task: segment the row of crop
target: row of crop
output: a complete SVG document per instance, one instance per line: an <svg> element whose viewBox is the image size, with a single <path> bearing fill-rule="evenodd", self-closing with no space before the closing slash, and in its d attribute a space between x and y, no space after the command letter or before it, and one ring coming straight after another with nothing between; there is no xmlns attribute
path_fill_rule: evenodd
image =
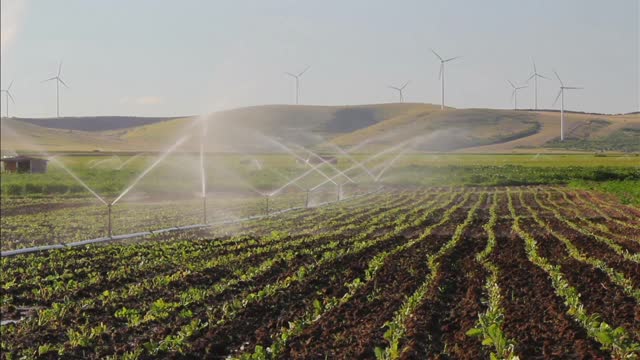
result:
<svg viewBox="0 0 640 360"><path fill-rule="evenodd" d="M49 257L34 255L27 255L15 258L2 258L2 267L5 271L1 275L5 290L13 286L29 289L35 284L46 286L58 280L79 280L83 278L92 278L91 284L96 285L104 273L107 280L118 281L136 278L147 272L159 274L173 266L180 266L191 263L199 258L215 256L216 252L202 250L238 251L253 246L259 245L259 240L240 235L228 239L205 241L197 241L190 235L188 244L166 242L160 246L150 243L119 247L115 246L69 250L51 252ZM401 202L396 198L391 198L385 203L392 207L405 205L410 198L401 197ZM353 221L363 220L378 210L378 208L364 207L367 211L359 216L353 217ZM44 278L40 275L44 266L51 274ZM119 275L117 269L122 269L122 264L128 264L127 269ZM171 252L172 256L166 259L160 255L164 252ZM267 241L275 240L273 237L266 237ZM328 225L326 221L319 225ZM87 261L89 254L91 259Z"/></svg>
<svg viewBox="0 0 640 360"><path fill-rule="evenodd" d="M636 299L640 303L640 290L634 286L632 281L623 274L610 267L604 261L589 256L580 251L569 239L553 229L550 225L541 218L536 210L525 202L523 192L519 192L519 199L521 203L538 225L550 234L562 242L567 250L568 254L574 259L580 262L587 264L604 272L613 283L621 287L626 294ZM541 206L537 200L538 206Z"/></svg>
<svg viewBox="0 0 640 360"><path fill-rule="evenodd" d="M430 271L427 277L417 290L407 298L396 312L393 318L384 325L387 329L384 336L389 343L384 349L380 348L375 348L376 358L381 359L398 359L402 353L401 344L405 334L407 321L416 309L422 302L429 288L433 286L435 281L438 277L443 258L449 254L460 242L465 231L472 223L481 204L486 199L487 193L482 193L479 199L470 209L465 220L457 226L453 235L449 241L434 254L427 258L427 265Z"/></svg>
<svg viewBox="0 0 640 360"><path fill-rule="evenodd" d="M581 205L586 206L597 213L604 218L617 224L623 227L640 230L640 225L632 223L634 217L625 217L623 222L618 217L612 216L608 213L602 210L600 206L596 206L592 201L588 201L582 197L579 191L573 191L572 193L581 203ZM567 191L562 191L563 197L567 198ZM607 206L601 202L600 205L603 206Z"/></svg>
<svg viewBox="0 0 640 360"><path fill-rule="evenodd" d="M558 209L544 205L540 200L538 196L538 192L533 192L533 195L536 202L541 208L550 212L559 220L574 230L579 232L584 235L592 238L606 245L616 253L625 259L636 263L640 263L640 253L633 254L611 239L597 234L590 230L578 225L576 223L560 213Z"/></svg>
<svg viewBox="0 0 640 360"><path fill-rule="evenodd" d="M373 219L372 221L382 224L388 223L391 218L393 218L394 214L386 214L386 216ZM111 305L113 305L113 301L118 298L117 294L109 292L107 297L103 297L103 301L105 301ZM141 291L136 289L136 290L128 289L131 290L124 293L125 296L135 296L139 295L144 292L150 289L145 289ZM150 287L155 286L153 285L165 287L169 284L166 282L153 282L153 281L149 283ZM82 301L80 307L84 310L92 308L88 301ZM220 291L221 287L213 287L214 291ZM236 265L238 263L238 259L236 258L232 260ZM167 279L167 281L173 280L175 279ZM397 213L401 212L401 208ZM154 304L158 303L154 300ZM341 232L345 229L340 229ZM227 259L227 261L232 261L228 259ZM233 284L230 281L229 284ZM66 312L69 313L69 310Z"/></svg>
<svg viewBox="0 0 640 360"><path fill-rule="evenodd" d="M637 246L631 240L632 236L628 236L625 232L631 233L635 231L631 229L624 229L621 233L619 228L613 230L610 228L617 225L609 223L608 225L598 222L594 222L589 217L584 214L584 211L581 207L570 200L569 201L570 207L564 206L553 200L553 194L548 190L544 190L543 192L546 196L547 203L559 211L571 212L573 214L572 219L577 223L581 223L589 230L595 234L610 238L610 240L615 241L621 245L623 245L628 248L631 246Z"/></svg>
<svg viewBox="0 0 640 360"><path fill-rule="evenodd" d="M528 233L523 230L522 225L523 217L516 212L510 192L508 198L509 209L513 219L512 229L524 240L526 253L529 260L548 274L557 295L563 299L568 309L567 314L574 318L586 331L589 337L601 344L603 349L611 351L613 356L618 359L630 359L636 357L640 352L640 344L636 343L623 327L614 328L599 318L598 314L588 314L580 299L580 294L564 277L559 266L553 265L546 259L539 255L537 241Z"/></svg>
<svg viewBox="0 0 640 360"><path fill-rule="evenodd" d="M289 327L276 334L271 335L272 344L268 347L258 344L252 352L238 355L242 359L276 359L286 347L289 340L300 333L330 311L349 302L359 290L363 288L370 282L374 280L376 275L390 257L400 252L409 250L429 238L433 230L449 222L452 214L464 206L468 201L471 194L467 192L462 201L455 205L447 208L439 221L425 228L420 236L389 250L380 252L369 261L363 279L359 277L344 285L348 289L347 293L340 297L335 296L317 299L313 301L313 307L300 317L289 322ZM427 212L420 218L412 222L397 225L393 232L387 235L390 238L422 224L434 214L437 209L434 208Z"/></svg>
<svg viewBox="0 0 640 360"><path fill-rule="evenodd" d="M494 192L492 203L489 210L490 216L489 220L483 227L487 235L487 244L484 250L476 255L476 260L487 270L488 274L485 285L485 290L488 301L488 307L486 311L478 315L477 326L467 332L467 336L482 337L482 345L492 347L495 352L490 353L491 358L513 360L518 360L519 358L515 353L515 342L504 334L503 328L504 316L504 310L501 305L502 297L498 281L500 273L498 267L489 260L489 256L493 253L497 240L494 229L498 220L498 194Z"/></svg>
<svg viewBox="0 0 640 360"><path fill-rule="evenodd" d="M74 273L70 273L65 270L59 269L45 279L40 278L37 273L21 282L19 286L28 289L30 284L38 284L37 291L45 290L48 298L57 294L68 296L73 296L74 293L81 292L88 287L97 288L103 283L108 284L114 282L121 284L128 279L138 279L148 273L156 275L148 281L154 281L170 275L165 275L166 271L173 269L174 274L181 271L193 271L200 268L203 262L212 265L211 260L222 253L209 251L213 246L204 248L205 251L188 251L193 246L193 242L178 247L167 244L155 247L146 247L147 251L133 258L120 253L119 257L124 257L128 259L124 261L112 259L114 266L106 268L102 266L97 267L92 265L100 262L100 255L92 253L92 263L90 267L73 264ZM275 236L267 236L256 240L245 237L237 237L233 243L226 243L222 246L216 248L225 253L238 253L256 246L258 251L266 246L274 246L280 243L285 243L292 247L296 242L289 242L290 238L279 233L275 233ZM343 223L337 233L348 230L350 224L356 224L377 212L377 208L369 208L369 212L353 218L350 222ZM44 260L49 267L55 263L68 265L68 259L61 258L54 262L51 258ZM124 252L130 252L137 246L125 246L120 249ZM401 208L407 202L401 201L395 209ZM322 235L334 236L337 232L330 232ZM73 276L80 272L84 272L84 277ZM164 255L168 251L173 255L168 258ZM38 265L34 260L31 265ZM109 260L110 253L105 260ZM53 255L60 254L56 251ZM34 266L30 269L38 269ZM72 288L67 284L73 284ZM41 300L37 298L33 301ZM123 266L126 262L127 266Z"/></svg>
<svg viewBox="0 0 640 360"><path fill-rule="evenodd" d="M343 258L350 255L361 253L372 247L395 238L399 234L407 229L407 224L411 227L417 227L429 218L435 211L449 206L457 196L457 194L451 194L445 203L433 208L435 201L425 203L411 211L405 212L398 215L387 212L378 219L374 219L373 223L366 225L363 231L355 232L352 236L340 241L341 247L325 252L313 263L301 266L291 271L291 275L274 283L268 284L256 291L239 295L231 300L207 310L209 329L220 326L234 319L236 315L251 303L258 302L283 290L297 283L304 281L312 277L316 269L329 266L333 263L337 263ZM148 346L159 351L167 351L171 349L163 349L161 344L166 343L167 338L159 342L149 341ZM392 228L393 230L385 232L380 231L385 228ZM172 349L176 351L181 349Z"/></svg>

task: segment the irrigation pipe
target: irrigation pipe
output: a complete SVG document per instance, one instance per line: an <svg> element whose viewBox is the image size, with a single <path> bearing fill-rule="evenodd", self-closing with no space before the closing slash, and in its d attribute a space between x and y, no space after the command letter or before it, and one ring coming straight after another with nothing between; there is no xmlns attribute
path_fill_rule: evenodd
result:
<svg viewBox="0 0 640 360"><path fill-rule="evenodd" d="M1 257L8 257L22 254L26 254L56 249L62 249L74 247L79 247L94 244L154 235L171 232L197 229L217 226L228 225L254 220L258 220L269 217L297 210L305 209L307 207L299 206L270 212L268 215L253 215L244 218L220 221L209 224L197 224L173 227L155 230L132 233L84 240L65 244L44 245L40 246L4 251L0 252ZM318 207L337 203L343 201L349 200L379 192L384 187L381 186L375 190L336 201L329 201L317 204L313 207Z"/></svg>

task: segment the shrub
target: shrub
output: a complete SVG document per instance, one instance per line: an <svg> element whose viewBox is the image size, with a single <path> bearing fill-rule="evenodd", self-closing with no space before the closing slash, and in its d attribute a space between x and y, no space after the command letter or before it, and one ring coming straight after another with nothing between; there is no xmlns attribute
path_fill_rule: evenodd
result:
<svg viewBox="0 0 640 360"><path fill-rule="evenodd" d="M26 183L24 187L24 190L25 194L41 194L43 190L43 186L41 184L27 183Z"/></svg>
<svg viewBox="0 0 640 360"><path fill-rule="evenodd" d="M24 186L21 184L8 184L4 186L5 192L6 195L10 195L17 196L22 195L24 192Z"/></svg>
<svg viewBox="0 0 640 360"><path fill-rule="evenodd" d="M43 187L43 192L46 194L63 194L68 193L69 189L68 185L64 184L57 183L53 183L51 184L45 184Z"/></svg>

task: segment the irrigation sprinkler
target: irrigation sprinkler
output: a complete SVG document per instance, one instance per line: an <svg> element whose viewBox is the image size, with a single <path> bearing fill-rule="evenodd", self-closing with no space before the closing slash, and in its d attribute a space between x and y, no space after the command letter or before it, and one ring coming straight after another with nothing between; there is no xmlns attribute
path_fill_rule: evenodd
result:
<svg viewBox="0 0 640 360"><path fill-rule="evenodd" d="M265 205L266 203L265 210L266 208L265 213L268 217L269 213L269 195L266 195L265 198Z"/></svg>
<svg viewBox="0 0 640 360"><path fill-rule="evenodd" d="M108 220L107 237L111 238L113 234L112 231L112 204L108 204L107 206L108 210Z"/></svg>
<svg viewBox="0 0 640 360"><path fill-rule="evenodd" d="M308 189L306 189L305 207L305 208L309 208L309 202L310 190Z"/></svg>
<svg viewBox="0 0 640 360"><path fill-rule="evenodd" d="M337 201L340 202L342 198L342 188L343 184L341 183L339 183L337 189Z"/></svg>
<svg viewBox="0 0 640 360"><path fill-rule="evenodd" d="M206 196L207 195L203 196L203 224L207 224L207 200Z"/></svg>

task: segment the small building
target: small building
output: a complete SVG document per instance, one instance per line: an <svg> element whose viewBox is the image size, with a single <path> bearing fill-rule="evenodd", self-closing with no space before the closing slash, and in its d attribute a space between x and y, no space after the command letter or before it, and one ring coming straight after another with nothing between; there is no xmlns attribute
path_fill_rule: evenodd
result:
<svg viewBox="0 0 640 360"><path fill-rule="evenodd" d="M27 156L17 156L13 157L9 157L0 159L0 162L2 162L4 172L27 173L46 173L47 169L47 164L48 160Z"/></svg>

